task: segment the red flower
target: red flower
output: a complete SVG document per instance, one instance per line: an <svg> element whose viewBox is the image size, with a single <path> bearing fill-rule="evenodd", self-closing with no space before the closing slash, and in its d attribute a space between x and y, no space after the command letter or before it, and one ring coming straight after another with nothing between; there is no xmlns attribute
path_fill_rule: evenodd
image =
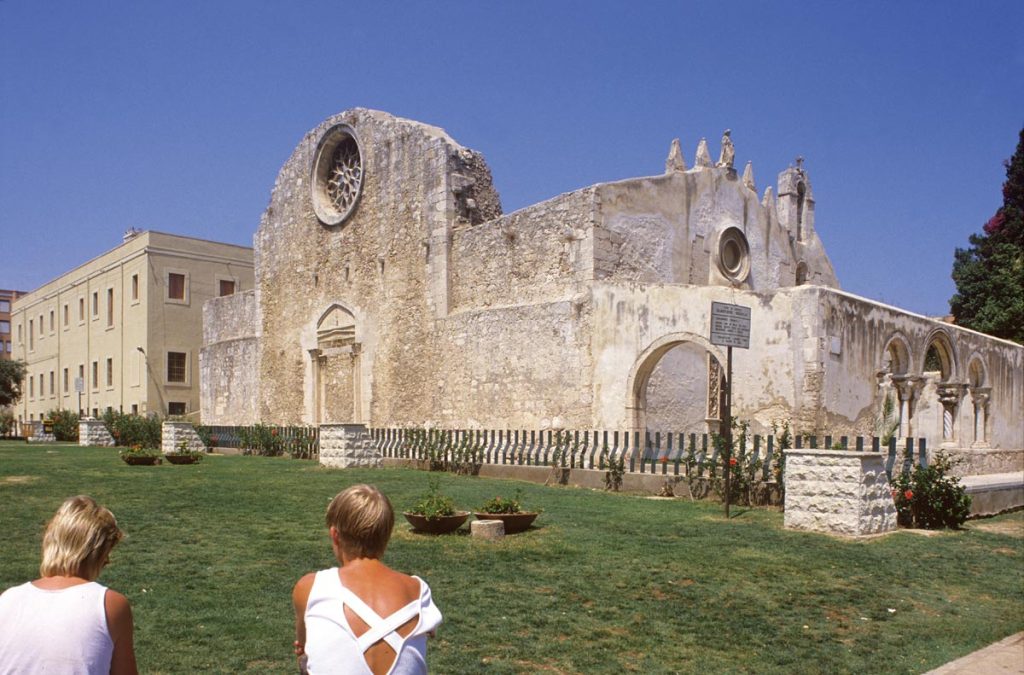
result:
<svg viewBox="0 0 1024 675"><path fill-rule="evenodd" d="M668 462L669 460L670 459L666 456L662 456L660 459L660 462L664 464Z"/></svg>
<svg viewBox="0 0 1024 675"><path fill-rule="evenodd" d="M898 499L899 495L899 494L898 490L894 489L891 490L891 495L894 500Z"/></svg>
<svg viewBox="0 0 1024 675"><path fill-rule="evenodd" d="M277 429L272 429L271 431L271 435L276 437L278 434L278 433Z"/></svg>
<svg viewBox="0 0 1024 675"><path fill-rule="evenodd" d="M737 459L735 458L730 458L729 462L730 466L735 466L737 463Z"/></svg>
<svg viewBox="0 0 1024 675"><path fill-rule="evenodd" d="M913 492L909 489L904 492L904 496L907 500L911 500L913 497Z"/></svg>

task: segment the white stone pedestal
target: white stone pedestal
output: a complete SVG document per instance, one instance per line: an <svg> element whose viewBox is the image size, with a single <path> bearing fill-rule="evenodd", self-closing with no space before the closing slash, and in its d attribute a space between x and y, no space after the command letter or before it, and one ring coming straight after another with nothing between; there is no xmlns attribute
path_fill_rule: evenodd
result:
<svg viewBox="0 0 1024 675"><path fill-rule="evenodd" d="M116 445L115 441L107 429L103 421L93 418L81 418L79 424L79 446L91 446L112 447Z"/></svg>
<svg viewBox="0 0 1024 675"><path fill-rule="evenodd" d="M786 528L815 531L848 536L858 536L882 533L894 530L897 525L897 514L884 466L883 454L877 453L831 450L793 449L785 451L785 505L784 524Z"/></svg>
<svg viewBox="0 0 1024 675"><path fill-rule="evenodd" d="M382 467L384 458L375 447L365 425L359 424L321 424L319 428L319 451L320 465L333 468L370 467Z"/></svg>
<svg viewBox="0 0 1024 675"><path fill-rule="evenodd" d="M207 452L207 448L198 435L190 422L176 421L164 421L161 427L161 450L163 454L176 453L180 451L179 444L185 442L185 451Z"/></svg>

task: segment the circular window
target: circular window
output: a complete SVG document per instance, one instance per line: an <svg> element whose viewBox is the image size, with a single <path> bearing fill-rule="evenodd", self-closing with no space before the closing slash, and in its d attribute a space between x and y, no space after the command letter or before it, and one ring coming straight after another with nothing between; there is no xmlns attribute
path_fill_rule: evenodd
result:
<svg viewBox="0 0 1024 675"><path fill-rule="evenodd" d="M353 212L361 193L363 174L361 151L354 132L348 125L337 125L328 130L321 139L316 152L312 168L311 187L314 210L319 220L326 225L339 225Z"/></svg>
<svg viewBox="0 0 1024 675"><path fill-rule="evenodd" d="M742 231L735 227L730 227L724 231L720 237L718 249L718 266L722 273L733 281L740 282L744 281L749 273L749 246L745 236Z"/></svg>

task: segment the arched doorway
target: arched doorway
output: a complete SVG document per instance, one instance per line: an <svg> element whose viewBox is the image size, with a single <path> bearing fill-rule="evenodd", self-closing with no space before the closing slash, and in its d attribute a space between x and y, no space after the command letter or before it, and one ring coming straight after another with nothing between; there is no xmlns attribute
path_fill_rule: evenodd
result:
<svg viewBox="0 0 1024 675"><path fill-rule="evenodd" d="M943 446L956 448L959 444L960 426L957 422L960 406L966 387L957 381L958 369L955 353L951 339L943 330L939 329L932 332L928 337L921 367L921 371L924 384L922 398L930 412L930 421L924 431L940 438Z"/></svg>
<svg viewBox="0 0 1024 675"><path fill-rule="evenodd" d="M357 423L361 421L360 371L361 345L356 340L356 323L354 315L340 304L334 304L321 316L316 329L316 348L311 350L314 424L329 423Z"/></svg>
<svg viewBox="0 0 1024 675"><path fill-rule="evenodd" d="M724 400L724 356L703 337L688 333L667 335L651 344L639 357L632 368L628 383L627 416L632 431L686 433L718 431Z"/></svg>
<svg viewBox="0 0 1024 675"><path fill-rule="evenodd" d="M904 437L910 434L910 426L915 394L915 382L909 375L912 361L907 341L902 335L896 334L889 339L884 348L878 373L879 394L874 433L886 442L893 437Z"/></svg>

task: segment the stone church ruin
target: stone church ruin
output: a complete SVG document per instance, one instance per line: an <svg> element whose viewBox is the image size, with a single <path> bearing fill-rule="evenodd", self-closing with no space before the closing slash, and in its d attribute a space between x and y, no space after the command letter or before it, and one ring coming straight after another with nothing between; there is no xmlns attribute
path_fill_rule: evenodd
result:
<svg viewBox="0 0 1024 675"><path fill-rule="evenodd" d="M504 215L484 157L460 145L439 128L361 108L330 117L304 137L282 168L254 239L256 290L207 302L201 358L202 418L207 425L359 423L373 427L403 427L715 431L720 423L724 349L708 342L711 301L751 307L751 349L735 355L733 410L759 433L785 418L802 434L873 435L888 398L901 436L925 437L929 448L952 448L969 460L969 474L1019 470L1024 446L1024 347L843 292L815 227L815 200L809 175L799 159L759 196L750 164L740 173L733 166L735 149L727 132L717 163L702 139L689 169L677 140L671 144L664 174L592 185Z"/></svg>

